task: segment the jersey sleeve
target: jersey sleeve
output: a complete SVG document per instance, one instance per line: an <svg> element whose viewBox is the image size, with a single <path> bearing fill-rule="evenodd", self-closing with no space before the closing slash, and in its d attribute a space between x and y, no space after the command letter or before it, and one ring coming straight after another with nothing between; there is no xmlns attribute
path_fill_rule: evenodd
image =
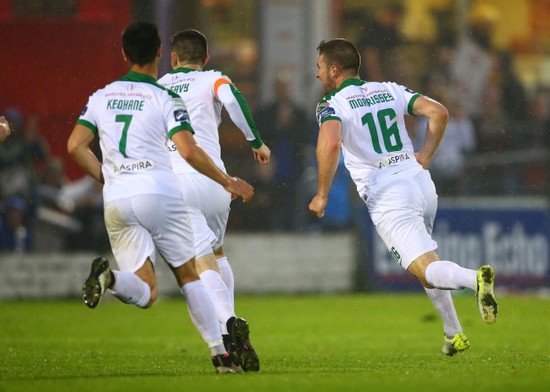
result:
<svg viewBox="0 0 550 392"><path fill-rule="evenodd" d="M82 125L88 128L93 132L96 137L98 136L98 132L97 123L94 117L93 110L94 106L93 103L94 99L92 98L95 96L90 96L86 105L83 109L79 117L76 122L77 124Z"/></svg>
<svg viewBox="0 0 550 392"><path fill-rule="evenodd" d="M334 120L341 121L340 117L336 113L335 108L326 100L322 100L317 104L316 111L316 116L319 127L323 123L328 120Z"/></svg>
<svg viewBox="0 0 550 392"><path fill-rule="evenodd" d="M396 87L400 90L407 105L406 108L406 113L414 116L413 109L414 102L422 95L418 93L405 86L400 85L396 85Z"/></svg>
<svg viewBox="0 0 550 392"><path fill-rule="evenodd" d="M262 146L263 142L257 128L245 99L241 93L231 82L228 78L223 75L214 82L214 93L226 109L233 123L242 131L252 148L258 148Z"/></svg>
<svg viewBox="0 0 550 392"><path fill-rule="evenodd" d="M166 122L166 127L168 130L168 135L170 138L177 133L184 130L194 133L193 129L190 122L190 117L182 99L176 94L166 89L167 96L164 108L164 115Z"/></svg>

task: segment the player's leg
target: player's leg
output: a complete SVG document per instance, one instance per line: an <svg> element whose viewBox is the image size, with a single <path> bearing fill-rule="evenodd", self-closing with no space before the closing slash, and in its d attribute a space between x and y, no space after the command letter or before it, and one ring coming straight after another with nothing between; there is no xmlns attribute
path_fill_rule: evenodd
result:
<svg viewBox="0 0 550 392"><path fill-rule="evenodd" d="M195 251L193 239L194 238L190 220L181 199L177 198L164 198L155 212L155 216L162 216L155 223L152 229L153 238L159 252L166 261L173 272L181 292L186 299L189 313L193 323L208 346L212 356L212 361L217 372L226 372L231 373L242 372L241 366L236 365L225 349L223 343L214 305L208 292L198 274L194 257Z"/></svg>
<svg viewBox="0 0 550 392"><path fill-rule="evenodd" d="M454 305L450 290L445 290L424 288L425 292L443 321L444 339L444 344L442 348L442 352L447 355L451 356L457 353L462 352L469 348L470 344L469 340L463 332Z"/></svg>
<svg viewBox="0 0 550 392"><path fill-rule="evenodd" d="M223 245L214 249L214 254L217 260L220 275L226 286L228 290L230 295L230 299L232 307L234 308L234 277L232 268L224 252Z"/></svg>
<svg viewBox="0 0 550 392"><path fill-rule="evenodd" d="M150 307L156 299L157 293L156 277L153 266L155 253L155 248L151 236L147 230L139 224L136 218L135 204L133 198L115 200L105 205L105 221L114 256L120 269L116 270L112 269L108 260L102 257L94 259L90 273L83 287L83 295L84 301L88 307L95 308L106 290L110 289L113 295L125 303L132 304L144 308Z"/></svg>
<svg viewBox="0 0 550 392"><path fill-rule="evenodd" d="M416 257L425 253L434 260L438 259L436 252L437 244L430 235L437 206L437 198L433 184L431 198L426 199L422 191L418 190L413 177L409 176L402 179L397 185L393 184L375 187L370 192L367 199L367 205L377 231L396 260L402 267L410 272L409 267ZM427 288L426 293L443 320L446 345L448 339L455 340L456 348L466 349L469 343L463 333L449 292L431 288ZM445 351L449 355L454 348ZM462 342L458 343L459 337Z"/></svg>
<svg viewBox="0 0 550 392"><path fill-rule="evenodd" d="M178 175L185 204L185 210L190 220L194 235L196 264L199 275L211 295L214 302L222 330L222 332L226 332L226 324L228 319L235 316L232 290L228 288L223 279L215 256L213 252L214 247L219 241L223 241L223 232L225 231L231 198L229 194L220 185L208 178L198 173L185 173Z"/></svg>
<svg viewBox="0 0 550 392"><path fill-rule="evenodd" d="M242 369L234 358L227 352L223 343L214 305L206 288L197 273L195 259L192 259L187 262L177 267L171 267L179 286L181 292L186 299L191 320L208 346L212 356L212 362L215 368L218 373L237 373L242 372Z"/></svg>
<svg viewBox="0 0 550 392"><path fill-rule="evenodd" d="M195 235L196 251L197 257L201 259L198 266L201 278L209 289L214 301L217 301L216 297L223 297L218 305L227 306L231 309L233 316L224 322L220 323L226 347L229 351L236 353L240 363L245 371L259 371L259 360L249 340L249 325L243 318L235 317L233 287L233 283L223 279L220 273L219 263L205 265L201 263L204 252L206 238L210 239L209 248L209 254L214 248L218 254L222 246L229 215L231 196L219 184L200 174L186 174L179 176L182 186L186 208L189 212ZM227 311L220 319L227 317ZM226 291L221 290L222 284ZM201 214L194 214L196 210ZM229 288L226 283L230 284ZM227 268L223 271L227 272Z"/></svg>
<svg viewBox="0 0 550 392"><path fill-rule="evenodd" d="M112 294L124 303L134 304L139 307L146 308L151 307L157 298L157 280L152 261L148 257L141 267L133 273L128 271L113 271L114 279L114 283L111 288Z"/></svg>
<svg viewBox="0 0 550 392"><path fill-rule="evenodd" d="M220 274L217 261L213 252L212 247L217 238L208 225L206 218L203 212L194 206L186 205L185 210L193 229L197 271L201 280L207 289L215 306L217 316L222 326L222 333L228 320L235 316L231 295Z"/></svg>
<svg viewBox="0 0 550 392"><path fill-rule="evenodd" d="M443 289L456 289L469 288L475 291L477 296L479 309L482 319L487 323L495 323L498 312L498 306L494 294L494 280L495 276L493 268L489 265L485 265L476 270L464 268L451 261L441 260L430 261L430 257L427 258L423 255L409 266L409 271L420 280L425 287L433 287Z"/></svg>
<svg viewBox="0 0 550 392"><path fill-rule="evenodd" d="M260 360L250 340L250 328L248 322L244 319L240 317L233 317L226 322L222 327L222 332L225 344L229 351L236 352L244 371L259 371L260 367ZM223 250L223 242L228 216L228 209L226 213L222 212L208 219L209 226L216 234L217 240L214 246L214 254L217 259L217 264L222 278L228 290L232 307L234 310L234 278L232 269Z"/></svg>
<svg viewBox="0 0 550 392"><path fill-rule="evenodd" d="M209 253L196 257L196 263L197 271L201 280L207 289L213 301L219 321L224 325L226 324L228 320L235 317L235 314L230 293L219 272L217 261L213 253Z"/></svg>
<svg viewBox="0 0 550 392"><path fill-rule="evenodd" d="M249 332L249 324L242 318L236 316L233 303L233 290L230 291L221 277L219 267L218 261L212 252L205 254L208 251L203 249L202 251L196 251L198 256L196 260L197 270L201 279L206 287L214 303L218 317L221 322L221 329L226 350L234 354L245 371L259 371L259 359L250 341ZM208 225L203 224L202 220L195 217L191 219L194 223L195 233L195 245L197 248L197 242L206 237L205 232L212 233ZM216 248L218 255L223 247Z"/></svg>
<svg viewBox="0 0 550 392"><path fill-rule="evenodd" d="M463 352L470 347L469 339L464 334L455 309L450 290L443 290L436 288L432 288L424 287L426 293L442 320L444 332L444 344L441 351L447 355L451 356L459 352ZM432 258L437 258L437 254L433 251L429 253Z"/></svg>
<svg viewBox="0 0 550 392"><path fill-rule="evenodd" d="M494 322L498 311L496 301L493 294L494 274L491 267L483 266L478 271L464 268L453 262L439 259L435 251L427 246L414 248L412 244L409 249L402 249L412 261L409 266L403 266L422 283L424 287L442 289L444 290L470 288L478 293L478 303L481 315L484 321L488 323ZM404 228L409 232L413 230L417 238L413 238L415 242L429 244L431 237L431 229L437 206L437 198L434 186L428 172L423 172L411 179L417 197L413 197L413 204L420 209L423 205L425 231L418 231L419 222L417 217L411 216L408 224L412 227ZM481 271L488 271L484 276ZM400 236L406 231L402 231Z"/></svg>

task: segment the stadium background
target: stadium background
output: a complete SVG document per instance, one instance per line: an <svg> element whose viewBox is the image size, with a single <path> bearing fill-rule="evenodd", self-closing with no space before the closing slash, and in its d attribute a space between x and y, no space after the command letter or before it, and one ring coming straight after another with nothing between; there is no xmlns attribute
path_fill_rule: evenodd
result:
<svg viewBox="0 0 550 392"><path fill-rule="evenodd" d="M441 209L434 229L444 257L472 266L480 262L491 262L499 272L500 290L545 290L549 285L550 216L548 211L550 126L550 0L484 1L420 0L387 1L329 0L188 0L184 1L112 0L0 0L0 110L19 125L14 138L0 150L0 174L12 168L6 145L21 143L27 150L29 139L42 146L42 153L29 153L21 158L27 186L18 191L9 175L1 184L2 218L16 208L22 215L27 246L2 250L0 257L0 298L77 296L91 256L107 252L98 200L75 209L75 200L60 197L66 185L79 183L83 176L65 154L66 139L89 94L126 71L120 55L119 34L130 20L153 20L160 26L165 43L172 32L191 27L200 29L210 38L211 66L227 73L246 97L254 114L260 115L277 96L276 81L285 80L296 105L306 115L300 125L299 163L287 168L276 153L271 171L260 171L251 164L250 152L238 130L225 118L220 131L228 170L254 183L259 192L251 205L234 204L226 245L237 276L238 292L337 292L413 288L413 282L395 266L375 236L362 204L344 175L338 176L327 219L317 222L307 215L307 203L315 183L313 152L315 138L314 107L322 92L315 76L315 48L320 40L339 35L359 43L366 28L381 9L397 9L401 17L395 28L400 39L395 78L420 92L432 91L429 77L447 67L444 54L458 54L462 37L467 36L475 23L485 25L490 35L483 59L491 62L490 70L477 88L487 93L480 111L472 110L469 116L476 126L477 146L466 152L463 171L449 191L441 187ZM272 133L264 136L274 151L285 153L285 142ZM482 66L467 62L464 73L476 79ZM442 75L436 84L449 84L451 93L461 90ZM168 70L166 46L160 74Z"/></svg>

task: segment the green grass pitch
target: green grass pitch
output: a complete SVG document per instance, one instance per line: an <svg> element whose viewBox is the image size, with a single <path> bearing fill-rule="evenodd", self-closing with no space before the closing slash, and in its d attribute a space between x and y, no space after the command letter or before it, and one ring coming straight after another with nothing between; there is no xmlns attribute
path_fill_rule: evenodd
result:
<svg viewBox="0 0 550 392"><path fill-rule="evenodd" d="M550 299L522 296L499 297L500 313L496 325L485 325L479 317L474 295L469 291L453 297L464 329L473 346L460 356L448 357L440 353L442 342L442 324L425 295L418 294L369 294L326 296L241 296L237 298L237 311L251 324L251 339L261 358L261 372L235 375L216 375L210 362L208 350L191 324L183 299L160 299L151 310L143 310L108 299L91 311L78 301L0 302L0 391L225 391L508 391L550 391Z"/></svg>

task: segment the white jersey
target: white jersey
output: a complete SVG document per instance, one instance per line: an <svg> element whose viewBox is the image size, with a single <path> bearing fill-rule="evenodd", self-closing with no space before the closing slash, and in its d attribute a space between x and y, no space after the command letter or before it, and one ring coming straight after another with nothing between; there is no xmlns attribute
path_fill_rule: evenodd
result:
<svg viewBox="0 0 550 392"><path fill-rule="evenodd" d="M380 83L351 78L346 80L339 88L326 95L318 104L316 112L319 125L328 120L339 120L342 125L342 148L345 164L350 173L360 195L364 198L369 188L382 179L394 173L412 168L422 168L415 158L413 146L405 126L404 115L411 114L414 102L420 95L403 86L390 82Z"/></svg>
<svg viewBox="0 0 550 392"><path fill-rule="evenodd" d="M263 145L245 100L232 83L229 78L220 72L212 70L204 71L187 68L178 68L158 79L158 83L164 86L179 95L183 100L189 113L191 123L195 132L194 136L197 144L201 146L220 169L225 170L224 164L221 158L221 149L219 141L218 127L221 120L221 109L225 107L231 119L244 134L246 139L252 147L257 148ZM196 172L178 153L173 143L168 140L168 148L171 154L173 170L177 173L191 173Z"/></svg>
<svg viewBox="0 0 550 392"><path fill-rule="evenodd" d="M131 72L120 79L95 92L90 98L77 123L90 128L99 139L103 157L102 170L105 181L104 190L104 202L121 198L144 194L163 194L169 196L182 197L177 178L172 170L169 154L166 147L167 139L182 130L193 131L189 123L189 116L180 98L157 84L153 77L139 73Z"/></svg>

